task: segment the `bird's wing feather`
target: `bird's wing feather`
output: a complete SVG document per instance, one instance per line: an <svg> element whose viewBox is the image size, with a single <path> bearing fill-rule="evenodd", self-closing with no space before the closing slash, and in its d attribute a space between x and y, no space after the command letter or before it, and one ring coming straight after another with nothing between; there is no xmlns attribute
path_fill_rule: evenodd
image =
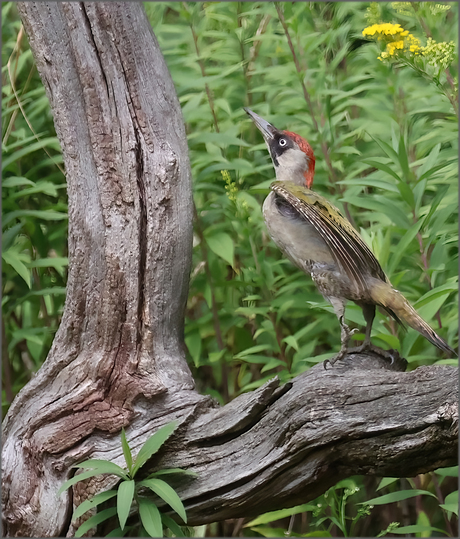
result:
<svg viewBox="0 0 460 539"><path fill-rule="evenodd" d="M370 249L348 221L341 215L338 209L320 195L306 188L290 182L274 182L271 186L272 190L292 205L308 222L312 224L328 246L337 263L341 266L351 280L358 288L359 292L367 292L366 275L371 275L386 282L388 281L382 268Z"/></svg>

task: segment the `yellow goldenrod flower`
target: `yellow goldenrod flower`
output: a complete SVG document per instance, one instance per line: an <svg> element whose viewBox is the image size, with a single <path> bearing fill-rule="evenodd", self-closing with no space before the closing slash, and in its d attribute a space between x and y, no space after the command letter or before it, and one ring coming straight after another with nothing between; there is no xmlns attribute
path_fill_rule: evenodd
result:
<svg viewBox="0 0 460 539"><path fill-rule="evenodd" d="M407 36L409 33L408 31L403 29L400 24L384 23L379 24L375 24L366 28L362 32L363 36L376 36L380 40L385 40L385 41L397 39Z"/></svg>
<svg viewBox="0 0 460 539"><path fill-rule="evenodd" d="M400 24L384 23L379 24L375 24L366 28L362 32L364 36L372 36L378 40L386 42L386 50L377 58L382 61L387 60L399 54L410 53L416 55L420 54L421 50L420 40L402 28Z"/></svg>

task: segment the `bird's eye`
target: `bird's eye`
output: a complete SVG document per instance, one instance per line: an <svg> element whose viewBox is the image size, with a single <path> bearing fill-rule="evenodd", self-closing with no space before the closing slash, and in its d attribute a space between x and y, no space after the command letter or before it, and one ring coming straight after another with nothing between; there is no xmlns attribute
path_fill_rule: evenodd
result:
<svg viewBox="0 0 460 539"><path fill-rule="evenodd" d="M286 146L287 142L286 139L282 138L280 138L279 141L279 146L283 147Z"/></svg>

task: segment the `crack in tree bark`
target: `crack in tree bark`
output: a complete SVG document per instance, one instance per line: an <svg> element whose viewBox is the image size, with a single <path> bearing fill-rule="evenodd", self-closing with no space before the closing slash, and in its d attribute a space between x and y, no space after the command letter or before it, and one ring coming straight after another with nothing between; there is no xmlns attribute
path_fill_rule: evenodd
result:
<svg viewBox="0 0 460 539"><path fill-rule="evenodd" d="M139 349L142 339L143 322L144 318L143 312L145 307L145 281L146 271L147 249L146 245L147 237L147 215L145 189L143 177L144 173L143 164L143 153L138 128L134 125L134 133L136 140L135 152L136 158L136 177L139 196L140 215L139 216L139 254L140 252L138 283L139 287L138 294L139 297L137 314L138 318L138 327L136 343Z"/></svg>

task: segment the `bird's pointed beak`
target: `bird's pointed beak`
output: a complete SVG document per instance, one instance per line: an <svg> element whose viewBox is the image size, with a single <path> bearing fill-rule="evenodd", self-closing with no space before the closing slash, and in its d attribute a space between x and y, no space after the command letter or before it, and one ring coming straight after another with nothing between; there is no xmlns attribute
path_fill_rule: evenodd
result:
<svg viewBox="0 0 460 539"><path fill-rule="evenodd" d="M267 141L274 138L274 135L278 130L271 124L249 109L244 107L245 112L250 116L256 125L263 135L265 140Z"/></svg>

